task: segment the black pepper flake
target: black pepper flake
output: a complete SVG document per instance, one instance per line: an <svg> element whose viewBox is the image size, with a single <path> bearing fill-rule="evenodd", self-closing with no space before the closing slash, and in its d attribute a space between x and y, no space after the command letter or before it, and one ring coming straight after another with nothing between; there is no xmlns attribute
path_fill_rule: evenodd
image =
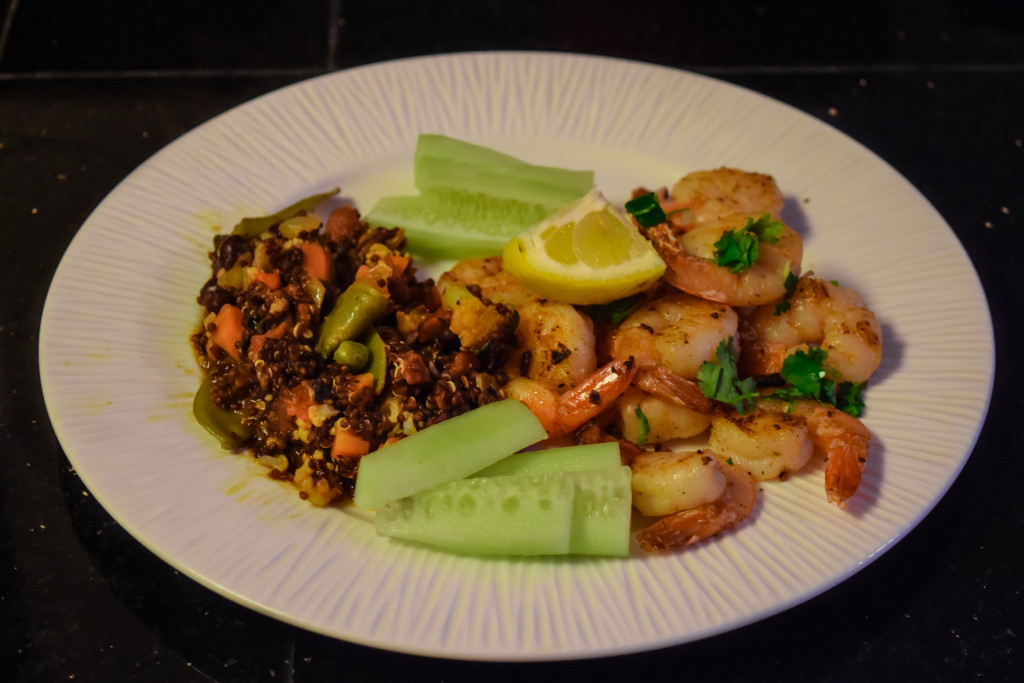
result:
<svg viewBox="0 0 1024 683"><path fill-rule="evenodd" d="M567 348L563 343L559 343L558 348L551 352L551 358L552 364L557 365L567 359L572 353L571 349Z"/></svg>
<svg viewBox="0 0 1024 683"><path fill-rule="evenodd" d="M520 361L519 373L522 377L529 378L529 371L532 360L532 352L528 350L523 352Z"/></svg>
<svg viewBox="0 0 1024 683"><path fill-rule="evenodd" d="M592 404L597 405L601 405L601 397L598 391L592 390L589 395L589 399Z"/></svg>

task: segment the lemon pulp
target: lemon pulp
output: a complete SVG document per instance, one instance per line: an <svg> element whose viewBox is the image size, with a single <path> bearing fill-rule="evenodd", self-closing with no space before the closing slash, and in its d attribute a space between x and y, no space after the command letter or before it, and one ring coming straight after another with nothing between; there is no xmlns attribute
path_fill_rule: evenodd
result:
<svg viewBox="0 0 1024 683"><path fill-rule="evenodd" d="M531 289L543 296L567 303L582 305L606 303L642 291L656 282L664 272L666 266L650 243L627 218L598 191L594 190L563 208L509 241L503 253L505 268Z"/></svg>

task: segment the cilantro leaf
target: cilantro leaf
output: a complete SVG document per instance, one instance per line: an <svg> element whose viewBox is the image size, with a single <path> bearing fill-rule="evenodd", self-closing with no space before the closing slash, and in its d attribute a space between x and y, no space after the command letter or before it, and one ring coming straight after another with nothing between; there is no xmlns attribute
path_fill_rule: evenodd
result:
<svg viewBox="0 0 1024 683"><path fill-rule="evenodd" d="M795 291L798 283L798 278L790 268L790 264L788 261L785 266L784 289L784 296L782 300L776 304L774 315L778 316L788 311L791 307L791 303L790 299Z"/></svg>
<svg viewBox="0 0 1024 683"><path fill-rule="evenodd" d="M715 244L715 261L718 266L728 267L732 273L743 272L753 266L759 255L758 242L775 243L783 236L784 226L780 221L773 220L768 212L756 219L748 218L744 226L738 230L726 230Z"/></svg>
<svg viewBox="0 0 1024 683"><path fill-rule="evenodd" d="M756 219L749 218L743 229L751 232L757 235L759 241L773 244L779 241L783 234L784 230L783 224L779 221L772 219L769 213L765 213Z"/></svg>
<svg viewBox="0 0 1024 683"><path fill-rule="evenodd" d="M716 350L717 362L704 362L698 372L697 376L700 390L707 398L729 404L742 416L753 409L755 400L758 396L754 378L739 379L736 362L737 356L731 337L727 340L720 342Z"/></svg>
<svg viewBox="0 0 1024 683"><path fill-rule="evenodd" d="M856 383L845 381L838 381L831 376L836 374L825 368L824 363L827 357L827 350L812 345L807 351L796 351L784 360L780 374L787 386L772 392L769 397L791 402L804 399L809 399L832 405L855 417L859 417L864 409L863 392L866 387L866 382Z"/></svg>
<svg viewBox="0 0 1024 683"><path fill-rule="evenodd" d="M752 267L759 255L758 240L756 234L743 230L728 230L723 233L719 240L715 242L715 261L717 265L729 268L730 272L737 273L742 272Z"/></svg>
<svg viewBox="0 0 1024 683"><path fill-rule="evenodd" d="M853 382L841 382L838 387L835 404L839 409L855 417L860 417L864 408L864 404L863 393L867 386L866 382L855 383Z"/></svg>
<svg viewBox="0 0 1024 683"><path fill-rule="evenodd" d="M640 297L636 295L632 295L603 304L598 304L587 307L588 313L593 317L603 318L608 320L613 324L618 325L636 308L640 301Z"/></svg>
<svg viewBox="0 0 1024 683"><path fill-rule="evenodd" d="M785 358L780 374L787 383L810 397L818 397L822 391L822 381L826 375L824 362L827 357L827 352L819 347L812 346L806 351L797 351Z"/></svg>
<svg viewBox="0 0 1024 683"><path fill-rule="evenodd" d="M650 427L648 419L640 407L635 408L635 415L637 418L639 425L639 434L635 445L642 446L646 444L650 433Z"/></svg>

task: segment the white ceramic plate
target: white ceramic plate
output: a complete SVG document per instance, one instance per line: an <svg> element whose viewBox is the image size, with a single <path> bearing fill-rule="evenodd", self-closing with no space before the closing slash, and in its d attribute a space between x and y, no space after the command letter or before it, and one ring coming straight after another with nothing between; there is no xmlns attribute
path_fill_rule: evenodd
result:
<svg viewBox="0 0 1024 683"><path fill-rule="evenodd" d="M211 589L258 611L323 634L388 649L448 657L490 660L564 659L630 652L689 641L739 627L804 601L849 577L906 534L944 494L973 448L990 399L994 346L986 301L972 266L945 221L907 181L868 150L819 121L758 94L693 74L632 62L572 55L483 53L384 63L327 75L274 92L218 117L171 144L126 178L92 214L64 256L49 292L41 328L40 367L48 410L67 455L93 494L130 533L170 564ZM365 211L379 196L412 191L411 155L419 132L438 132L497 147L532 161L595 170L599 187L621 202L636 185L662 186L691 170L728 165L774 174L789 199L783 216L806 236L806 268L860 290L885 327L885 359L869 390L867 422L875 436L863 486L845 513L825 502L821 467L781 483L764 484L753 516L732 531L682 553L659 556L634 551L629 559L506 560L457 557L378 539L367 521L342 510L312 508L244 457L224 453L191 419L190 401L200 379L187 340L199 313L194 297L207 276L207 254L217 225L228 229L240 216L267 213L308 194L338 185Z"/></svg>

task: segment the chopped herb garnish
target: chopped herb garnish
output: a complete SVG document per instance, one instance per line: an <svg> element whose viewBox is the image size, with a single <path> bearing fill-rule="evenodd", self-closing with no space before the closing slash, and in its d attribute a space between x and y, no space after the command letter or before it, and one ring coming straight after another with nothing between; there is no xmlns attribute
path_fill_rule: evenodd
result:
<svg viewBox="0 0 1024 683"><path fill-rule="evenodd" d="M742 272L752 267L759 255L759 242L774 243L780 239L784 230L783 224L771 218L770 214L766 213L756 219L748 218L746 224L741 229L725 231L715 245L715 261L718 266L728 267L732 273Z"/></svg>
<svg viewBox="0 0 1024 683"><path fill-rule="evenodd" d="M657 197L654 193L648 193L637 197L629 201L624 205L626 210L635 218L640 226L644 228L648 228L667 221L667 217L663 210Z"/></svg>
<svg viewBox="0 0 1024 683"><path fill-rule="evenodd" d="M864 408L863 393L867 382L856 383L836 380L836 373L825 368L824 363L827 357L827 351L812 345L807 351L796 351L785 359L780 373L787 386L772 392L768 397L792 402L803 399L810 399L836 406L840 410L856 417L860 416Z"/></svg>
<svg viewBox="0 0 1024 683"><path fill-rule="evenodd" d="M795 291L798 281L797 277L790 268L790 264L788 261L785 266L784 289L784 296L782 300L778 302L773 314L777 316L788 311L791 307L791 303L790 299Z"/></svg>
<svg viewBox="0 0 1024 683"><path fill-rule="evenodd" d="M698 372L699 388L707 398L729 404L742 416L754 408L754 400L758 397L754 378L739 379L736 362L737 356L731 337L718 345L716 352L716 362L704 362Z"/></svg>
<svg viewBox="0 0 1024 683"><path fill-rule="evenodd" d="M836 280L830 280L830 281L832 285L837 287L839 286L839 282Z"/></svg>
<svg viewBox="0 0 1024 683"><path fill-rule="evenodd" d="M827 351L817 346L810 346L807 351L797 351L784 359L780 374L787 383L801 392L806 396L815 397L820 396L822 389L822 381L826 375L824 367L824 362L827 357Z"/></svg>
<svg viewBox="0 0 1024 683"><path fill-rule="evenodd" d="M757 220L749 218L743 229L755 233L760 241L773 244L779 241L783 234L784 229L783 224L779 221L772 219L769 213L764 213Z"/></svg>
<svg viewBox="0 0 1024 683"><path fill-rule="evenodd" d="M863 393L866 388L867 383L841 382L838 386L835 405L842 411L847 413L855 417L860 417L863 411L864 407Z"/></svg>
<svg viewBox="0 0 1024 683"><path fill-rule="evenodd" d="M640 407L635 408L635 415L637 418L639 425L639 434L636 443L638 446L642 446L646 444L650 433L650 427L648 419Z"/></svg>
<svg viewBox="0 0 1024 683"><path fill-rule="evenodd" d="M752 267L759 255L758 239L755 234L744 230L729 230L724 232L719 240L715 242L715 261L717 265L729 268L730 272L737 273L742 272Z"/></svg>
<svg viewBox="0 0 1024 683"><path fill-rule="evenodd" d="M592 318L604 318L616 325L622 322L636 307L640 300L640 296L635 295L623 298L608 303L589 306L586 309Z"/></svg>

